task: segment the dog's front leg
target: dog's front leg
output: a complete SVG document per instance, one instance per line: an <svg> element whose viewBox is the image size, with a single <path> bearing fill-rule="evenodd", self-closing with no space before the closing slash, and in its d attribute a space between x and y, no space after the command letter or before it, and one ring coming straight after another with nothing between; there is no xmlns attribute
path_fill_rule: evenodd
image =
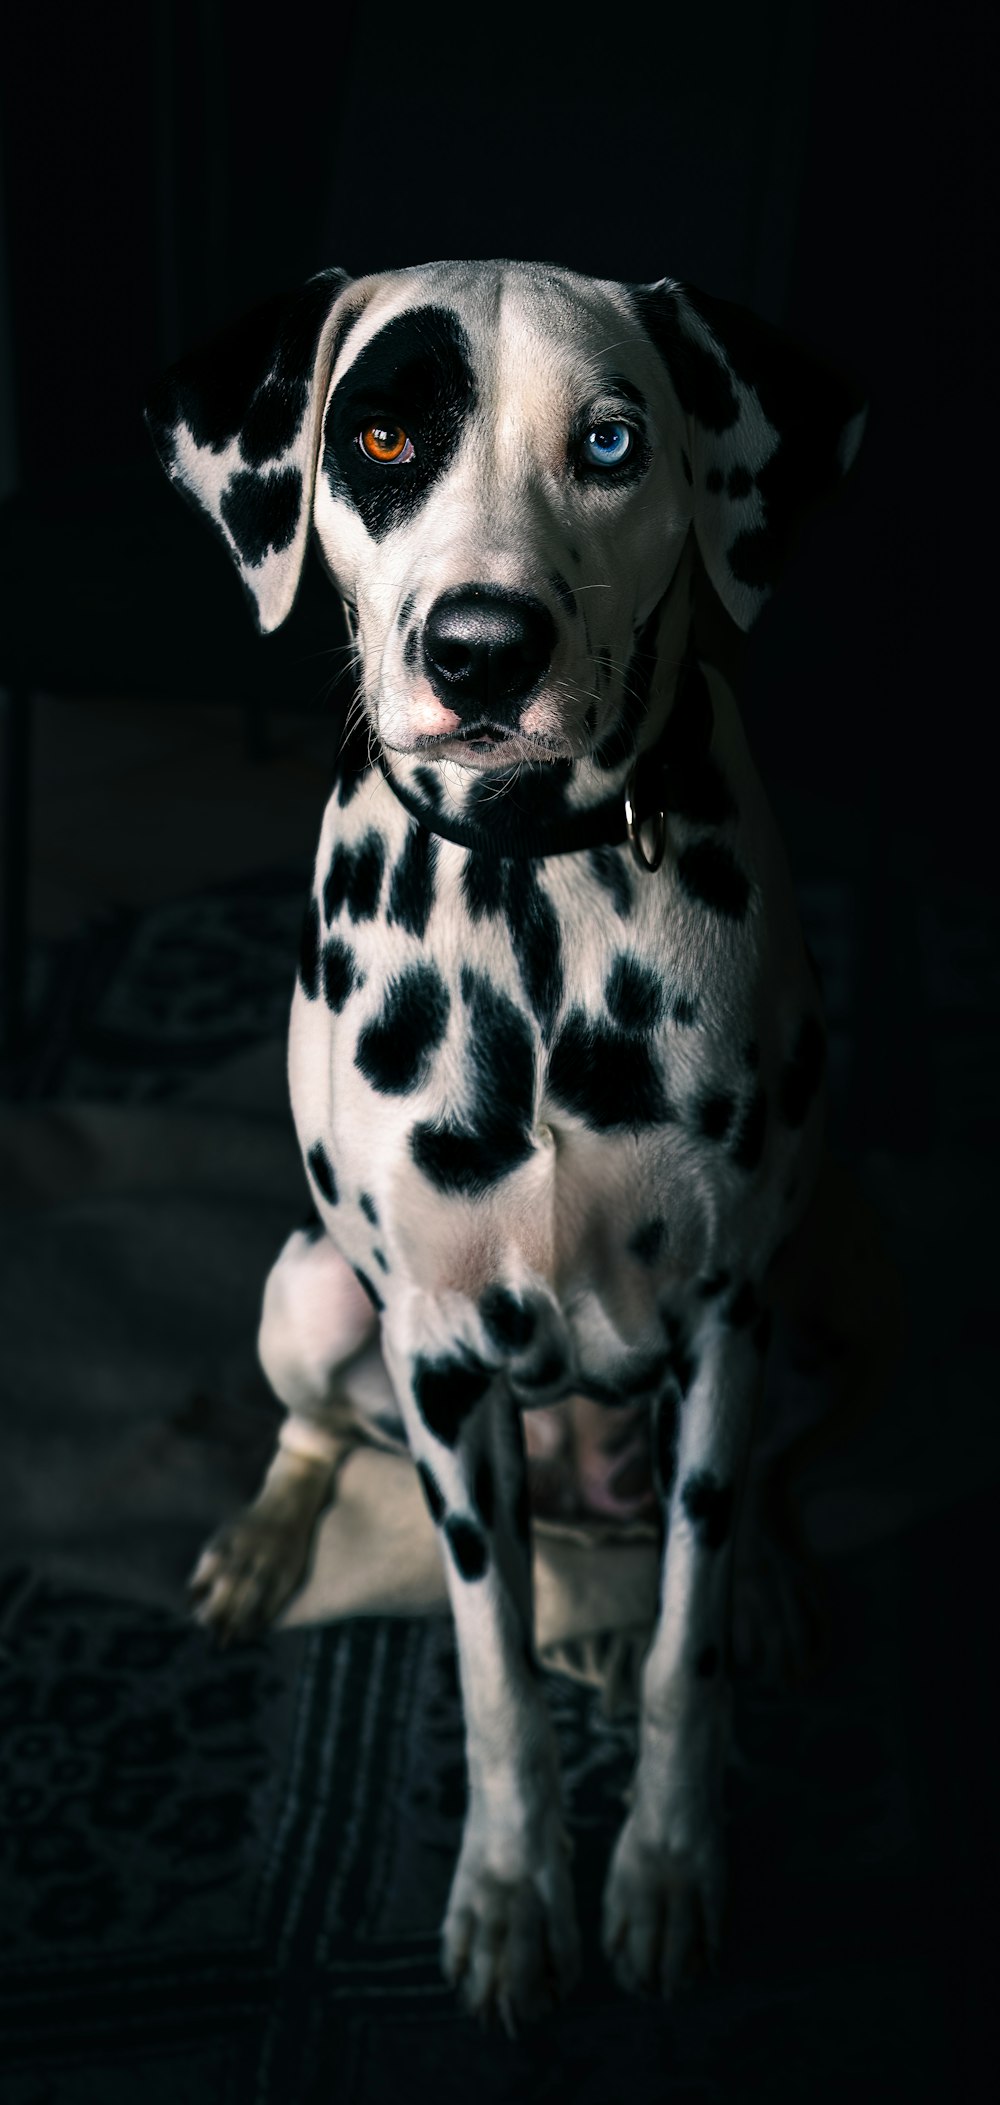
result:
<svg viewBox="0 0 1000 2105"><path fill-rule="evenodd" d="M661 1403L658 1454L667 1528L659 1616L643 1673L639 1752L632 1805L613 1857L605 1897L604 1942L621 1984L672 1993L693 1960L714 1955L719 1943L724 1888L723 1783L730 1733L728 1668L731 1565L736 1502L743 1476L763 1358L764 1327L749 1285L730 1298L723 1320L714 1316L689 1336L675 1331L676 1387ZM672 1452L672 1420L677 1406L676 1464Z"/></svg>
<svg viewBox="0 0 1000 2105"><path fill-rule="evenodd" d="M520 1419L505 1376L464 1352L421 1349L414 1341L414 1325L386 1321L382 1344L428 1505L440 1535L454 1619L466 1728L469 1797L463 1838L443 1928L443 1965L471 2011L485 2017L495 2008L507 2028L542 2014L570 1990L577 1975L578 1945L567 1841L563 1828L554 1737L540 1689L532 1648L532 1599L525 1463Z"/></svg>

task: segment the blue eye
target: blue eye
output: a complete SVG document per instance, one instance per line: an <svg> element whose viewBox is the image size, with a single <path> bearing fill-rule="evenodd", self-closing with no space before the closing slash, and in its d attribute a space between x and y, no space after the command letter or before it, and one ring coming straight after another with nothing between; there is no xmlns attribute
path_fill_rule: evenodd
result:
<svg viewBox="0 0 1000 2105"><path fill-rule="evenodd" d="M608 420L591 427L584 438L582 450L584 460L590 465L601 467L616 467L626 459L633 447L634 435L629 425L616 420Z"/></svg>

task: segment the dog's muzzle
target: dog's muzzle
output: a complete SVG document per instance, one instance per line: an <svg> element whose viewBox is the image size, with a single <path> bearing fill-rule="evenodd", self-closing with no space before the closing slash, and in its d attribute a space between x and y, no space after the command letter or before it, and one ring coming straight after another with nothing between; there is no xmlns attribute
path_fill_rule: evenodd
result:
<svg viewBox="0 0 1000 2105"><path fill-rule="evenodd" d="M450 589L434 602L425 620L422 643L425 674L436 696L466 724L481 723L516 729L523 706L548 671L556 638L555 620L539 600L500 587L474 584Z"/></svg>

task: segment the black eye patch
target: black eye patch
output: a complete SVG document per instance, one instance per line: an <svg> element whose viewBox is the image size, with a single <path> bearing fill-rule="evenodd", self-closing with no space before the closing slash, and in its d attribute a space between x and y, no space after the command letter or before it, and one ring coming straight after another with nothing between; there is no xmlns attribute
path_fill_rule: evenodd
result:
<svg viewBox="0 0 1000 2105"><path fill-rule="evenodd" d="M405 522L416 512L454 457L477 396L469 344L457 316L449 309L425 306L396 317L367 344L335 390L327 410L324 437L323 472L334 495L352 503L375 541ZM414 459L395 467L368 460L355 442L362 424L375 418L390 419L405 430L414 444Z"/></svg>

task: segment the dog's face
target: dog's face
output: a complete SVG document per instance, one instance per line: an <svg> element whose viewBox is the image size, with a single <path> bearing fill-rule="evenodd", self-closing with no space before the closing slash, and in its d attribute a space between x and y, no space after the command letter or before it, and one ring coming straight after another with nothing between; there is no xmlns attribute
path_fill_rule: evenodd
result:
<svg viewBox="0 0 1000 2105"><path fill-rule="evenodd" d="M276 628L291 609L312 528L354 626L366 711L385 747L480 769L589 755L608 768L635 738L646 636L692 529L710 579L733 619L747 628L767 596L794 516L851 465L864 415L851 388L749 315L668 279L644 288L594 280L546 265L452 262L352 280L339 269L321 273L291 298L273 301L167 375L149 405L149 428L171 478L208 513L233 556L264 632Z"/></svg>
<svg viewBox="0 0 1000 2105"><path fill-rule="evenodd" d="M325 409L313 518L325 559L352 612L369 716L386 747L491 769L517 758L575 757L609 745L623 707L636 637L677 567L693 514L692 491L684 472L684 422L665 369L621 288L534 266L452 264L402 273L357 287L355 314L338 349Z"/></svg>

